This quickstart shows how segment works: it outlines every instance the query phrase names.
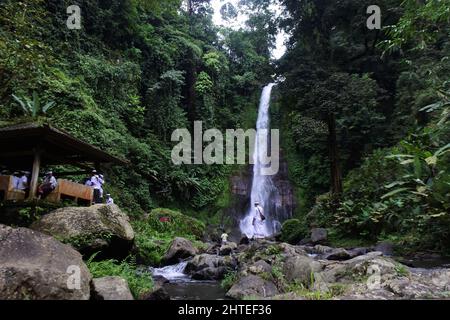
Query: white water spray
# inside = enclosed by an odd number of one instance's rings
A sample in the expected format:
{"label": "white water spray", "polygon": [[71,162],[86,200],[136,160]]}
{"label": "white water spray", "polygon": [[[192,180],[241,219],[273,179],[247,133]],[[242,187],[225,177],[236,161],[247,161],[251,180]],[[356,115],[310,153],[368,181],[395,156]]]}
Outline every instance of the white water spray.
{"label": "white water spray", "polygon": [[255,202],[259,202],[263,209],[266,219],[263,223],[258,233],[260,237],[268,237],[277,231],[276,227],[279,223],[268,209],[271,208],[270,197],[275,188],[272,180],[272,176],[261,174],[261,170],[264,166],[261,160],[267,157],[268,146],[270,127],[270,118],[269,113],[270,101],[272,89],[275,84],[268,84],[263,90],[261,97],[258,114],[257,125],[257,132],[255,140],[255,145],[253,157],[254,164],[253,171],[253,177],[251,195],[250,208],[246,215],[240,222],[240,228],[241,232],[251,238],[256,237],[255,232],[255,228],[253,225],[253,218],[255,215]]}
{"label": "white water spray", "polygon": [[153,276],[162,276],[170,281],[179,281],[189,279],[188,275],[185,274],[184,271],[187,265],[187,262],[182,262],[175,265],[172,265],[160,268],[150,268],[151,273],[152,271]]}

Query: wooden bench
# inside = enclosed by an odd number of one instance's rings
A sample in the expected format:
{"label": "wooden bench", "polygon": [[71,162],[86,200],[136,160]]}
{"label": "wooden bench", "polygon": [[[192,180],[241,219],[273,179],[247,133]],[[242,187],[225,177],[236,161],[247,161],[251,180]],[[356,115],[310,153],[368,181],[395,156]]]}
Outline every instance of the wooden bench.
{"label": "wooden bench", "polygon": [[13,183],[13,177],[11,176],[0,176],[0,200],[25,200],[25,192],[22,190],[15,189]]}
{"label": "wooden bench", "polygon": [[93,200],[93,188],[88,186],[62,179],[58,179],[57,182],[58,182],[57,186],[46,198],[47,201],[54,202],[59,202],[62,200],[67,199],[72,200],[80,204],[91,205]]}

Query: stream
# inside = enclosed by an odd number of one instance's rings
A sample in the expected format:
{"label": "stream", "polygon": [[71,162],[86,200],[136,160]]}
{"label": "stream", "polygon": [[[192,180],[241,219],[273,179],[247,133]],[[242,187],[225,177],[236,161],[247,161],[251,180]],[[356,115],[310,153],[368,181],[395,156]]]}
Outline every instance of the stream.
{"label": "stream", "polygon": [[216,281],[195,280],[183,272],[188,262],[182,262],[177,264],[160,268],[149,268],[154,278],[163,277],[169,281],[162,285],[173,301],[174,300],[222,300],[226,299],[225,295],[226,291],[220,286],[220,282]]}

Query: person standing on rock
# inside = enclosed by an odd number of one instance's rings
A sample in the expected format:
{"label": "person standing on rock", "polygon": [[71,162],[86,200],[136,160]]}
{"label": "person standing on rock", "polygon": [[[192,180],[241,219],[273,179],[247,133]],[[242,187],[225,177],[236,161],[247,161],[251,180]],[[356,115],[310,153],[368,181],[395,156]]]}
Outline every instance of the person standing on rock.
{"label": "person standing on rock", "polygon": [[221,244],[223,245],[227,244],[228,240],[228,235],[224,230],[221,236],[221,241],[222,239]]}
{"label": "person standing on rock", "polygon": [[94,191],[93,200],[93,204],[97,204],[102,203],[102,192],[103,194],[102,185],[103,181],[98,175],[96,170],[93,170],[90,178],[87,182],[86,180],[86,185],[87,185],[92,187]]}
{"label": "person standing on rock", "polygon": [[108,193],[106,196],[106,203],[107,205],[111,205],[114,204],[114,201],[110,194]]}
{"label": "person standing on rock", "polygon": [[264,222],[265,220],[264,211],[262,207],[259,202],[255,202],[255,215],[253,219],[252,224],[254,228],[254,231],[253,238],[263,238],[265,237],[264,232]]}

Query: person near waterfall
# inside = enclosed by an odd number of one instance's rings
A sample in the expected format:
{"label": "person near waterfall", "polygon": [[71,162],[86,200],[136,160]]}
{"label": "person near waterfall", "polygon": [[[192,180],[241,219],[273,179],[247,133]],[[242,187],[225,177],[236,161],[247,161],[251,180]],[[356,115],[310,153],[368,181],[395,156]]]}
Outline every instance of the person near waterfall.
{"label": "person near waterfall", "polygon": [[253,238],[264,238],[264,230],[263,232],[264,224],[264,220],[266,219],[264,215],[264,211],[262,207],[259,202],[255,202],[255,214],[253,218],[252,224],[254,228]]}

